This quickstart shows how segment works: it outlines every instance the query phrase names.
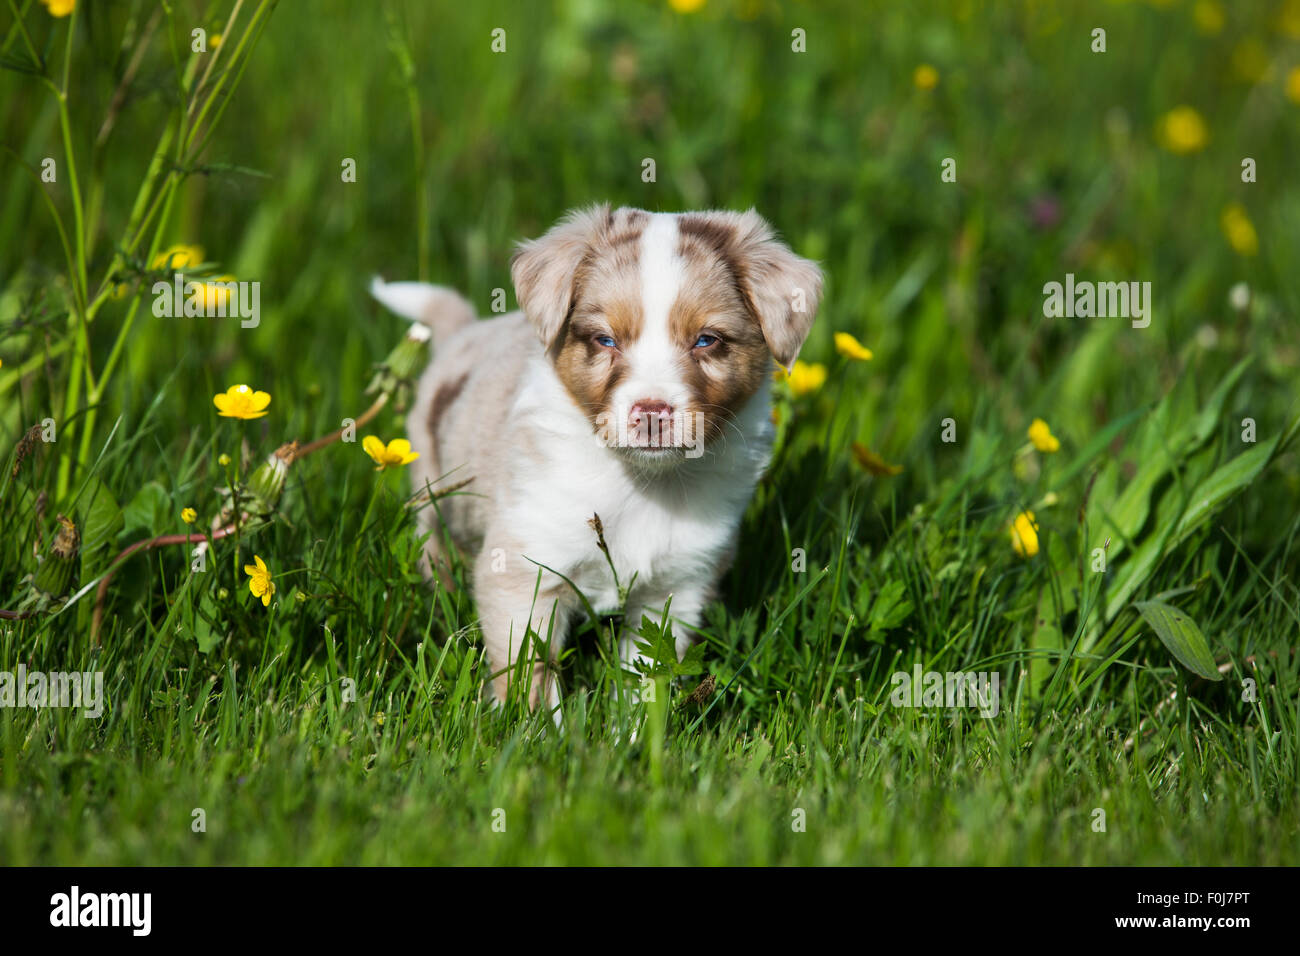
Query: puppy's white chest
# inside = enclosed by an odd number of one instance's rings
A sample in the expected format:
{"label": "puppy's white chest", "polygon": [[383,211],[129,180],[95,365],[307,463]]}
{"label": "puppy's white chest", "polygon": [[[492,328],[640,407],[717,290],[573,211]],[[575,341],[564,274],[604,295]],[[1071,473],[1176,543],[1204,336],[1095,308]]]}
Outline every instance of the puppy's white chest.
{"label": "puppy's white chest", "polygon": [[[620,586],[631,594],[631,603],[711,583],[732,542],[749,489],[733,487],[729,495],[717,480],[703,480],[679,487],[677,476],[663,476],[650,483],[629,478],[621,468],[603,465],[597,456],[581,464],[573,461],[533,476],[523,497],[538,504],[528,510],[524,536],[539,555],[534,559],[570,578],[599,612],[618,610]],[[593,519],[598,515],[609,557],[601,551]]]}

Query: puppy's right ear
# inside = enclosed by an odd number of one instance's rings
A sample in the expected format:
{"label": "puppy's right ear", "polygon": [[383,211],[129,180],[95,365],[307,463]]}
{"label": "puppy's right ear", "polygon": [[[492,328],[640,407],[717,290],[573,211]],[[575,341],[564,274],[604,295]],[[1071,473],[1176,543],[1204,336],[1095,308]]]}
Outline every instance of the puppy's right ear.
{"label": "puppy's right ear", "polygon": [[577,270],[600,232],[608,226],[611,214],[608,204],[600,204],[573,212],[540,238],[520,243],[512,259],[511,270],[518,301],[527,318],[533,323],[545,348],[549,350],[560,333],[573,304]]}

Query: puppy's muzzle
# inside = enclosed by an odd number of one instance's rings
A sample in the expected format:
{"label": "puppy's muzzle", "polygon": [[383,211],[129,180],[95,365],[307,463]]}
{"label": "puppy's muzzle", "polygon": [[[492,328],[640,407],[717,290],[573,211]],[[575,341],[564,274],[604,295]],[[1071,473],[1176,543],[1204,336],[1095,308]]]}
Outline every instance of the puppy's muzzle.
{"label": "puppy's muzzle", "polygon": [[639,448],[673,448],[680,438],[680,425],[675,423],[673,407],[665,401],[657,399],[641,399],[634,403],[629,411],[627,426],[627,446]]}

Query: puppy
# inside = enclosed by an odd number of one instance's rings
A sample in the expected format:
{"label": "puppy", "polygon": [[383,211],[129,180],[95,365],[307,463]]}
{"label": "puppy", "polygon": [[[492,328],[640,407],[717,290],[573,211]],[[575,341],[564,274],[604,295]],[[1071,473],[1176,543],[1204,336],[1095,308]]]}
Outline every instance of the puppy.
{"label": "puppy", "polygon": [[[421,512],[431,573],[444,572],[439,518],[457,548],[474,561],[472,585],[496,698],[503,701],[517,675],[527,678],[530,706],[558,707],[558,686],[551,663],[583,608],[576,587],[601,614],[620,611],[620,587],[626,591],[620,653],[629,668],[636,669],[635,637],[644,613],[661,623],[668,607],[679,659],[693,641],[692,631],[731,560],[744,510],[769,459],[773,432],[769,393],[774,360],[789,368],[811,329],[823,282],[817,265],[792,253],[756,212],[656,213],[601,205],[573,212],[541,238],[518,245],[511,271],[521,311],[479,322],[467,301],[451,290],[417,283],[375,283],[371,292],[390,309],[429,326],[434,352],[407,420],[416,486],[435,491],[471,478],[467,487]],[[609,558],[599,548],[592,516],[599,515]]]}

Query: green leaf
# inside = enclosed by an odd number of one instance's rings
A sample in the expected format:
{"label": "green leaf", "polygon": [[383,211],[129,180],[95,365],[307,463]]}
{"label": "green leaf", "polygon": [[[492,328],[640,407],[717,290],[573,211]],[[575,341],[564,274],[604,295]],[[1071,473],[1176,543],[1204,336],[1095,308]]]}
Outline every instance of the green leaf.
{"label": "green leaf", "polygon": [[200,653],[207,654],[220,644],[225,635],[220,629],[221,614],[216,602],[209,593],[204,593],[193,616],[192,632]]}
{"label": "green leaf", "polygon": [[[1117,565],[1108,557],[1109,566],[1117,569],[1108,592],[1105,620],[1111,620],[1128,606],[1171,548],[1176,527],[1185,505],[1186,493],[1176,487],[1171,487],[1161,497],[1152,529],[1143,541]],[[1103,622],[1099,620],[1096,624],[1098,629]],[[1095,630],[1089,637],[1097,635]]]}
{"label": "green leaf", "polygon": [[108,489],[97,477],[88,478],[78,501],[78,514],[80,519],[83,561],[83,579],[90,579],[105,562],[102,551],[115,540],[123,524],[122,510]]}
{"label": "green leaf", "polygon": [[1178,526],[1175,540],[1181,540],[1197,528],[1233,496],[1252,482],[1269,462],[1282,435],[1275,435],[1272,439],[1232,459],[1216,470],[1198,486]]}
{"label": "green leaf", "polygon": [[1227,374],[1215,389],[1199,414],[1191,423],[1187,431],[1179,436],[1179,442],[1188,441],[1195,447],[1199,447],[1211,436],[1222,420],[1222,408],[1242,374],[1252,361],[1250,356],[1238,362]]}
{"label": "green leaf", "polygon": [[671,634],[671,621],[663,628],[647,615],[643,614],[640,628],[634,642],[636,649],[641,652],[639,656],[651,664],[649,675],[671,674],[678,663],[674,639]]}
{"label": "green leaf", "polygon": [[1184,667],[1207,680],[1222,681],[1222,676],[1217,669],[1206,639],[1197,624],[1187,615],[1173,606],[1156,601],[1136,602],[1134,606],[1153,629],[1163,644]]}
{"label": "green leaf", "polygon": [[152,481],[145,484],[123,510],[124,532],[140,529],[155,535],[165,533],[171,512],[171,498],[160,483]]}
{"label": "green leaf", "polygon": [[[1059,625],[1061,617],[1054,598],[1052,587],[1043,587],[1040,593],[1029,642],[1032,651],[1062,651],[1065,647],[1065,638]],[[1035,700],[1040,699],[1049,679],[1062,664],[1059,656],[1049,654],[1030,654],[1029,659],[1029,694]]]}
{"label": "green leaf", "polygon": [[911,602],[906,597],[906,584],[900,579],[895,578],[885,584],[872,605],[869,620],[869,629],[875,631],[884,631],[897,628],[909,617],[913,609]]}
{"label": "green leaf", "polygon": [[462,702],[468,698],[471,692],[473,669],[477,651],[472,647],[467,649],[462,661],[452,694],[448,698],[447,707],[449,713],[456,713]]}
{"label": "green leaf", "polygon": [[1128,483],[1116,502],[1105,509],[1112,530],[1118,533],[1120,539],[1112,547],[1111,558],[1117,557],[1127,544],[1133,541],[1147,521],[1151,506],[1151,492],[1159,481],[1188,454],[1201,447],[1211,436],[1221,420],[1223,407],[1251,360],[1247,358],[1239,362],[1224,377],[1198,412],[1180,424],[1175,424],[1177,391],[1169,392],[1157,407],[1148,421],[1140,439],[1143,463],[1134,479]]}
{"label": "green leaf", "polygon": [[674,675],[681,676],[685,675],[692,676],[704,673],[704,665],[703,660],[706,647],[705,643],[695,643],[687,650],[681,662],[672,665]]}

